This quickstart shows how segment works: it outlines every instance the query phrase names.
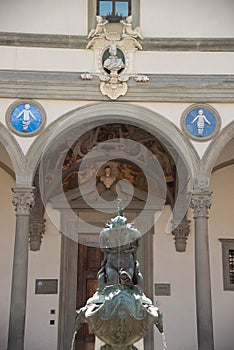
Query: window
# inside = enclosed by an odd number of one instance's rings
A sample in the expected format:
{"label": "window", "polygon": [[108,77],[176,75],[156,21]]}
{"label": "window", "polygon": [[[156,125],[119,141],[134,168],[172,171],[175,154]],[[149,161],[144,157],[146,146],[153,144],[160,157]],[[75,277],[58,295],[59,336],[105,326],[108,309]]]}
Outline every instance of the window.
{"label": "window", "polygon": [[223,269],[223,280],[224,290],[230,290],[234,291],[234,239],[218,239],[221,241],[222,245],[222,249]]}
{"label": "window", "polygon": [[97,3],[97,15],[99,15],[103,17],[109,18],[109,20],[118,21],[120,18],[129,16],[131,13],[131,0],[126,1],[122,0],[119,1],[115,0],[111,1],[103,0],[98,0]]}
{"label": "window", "polygon": [[230,284],[233,284],[234,286],[234,249],[229,249],[229,276]]}
{"label": "window", "polygon": [[109,22],[119,22],[122,17],[126,17],[131,14],[133,17],[133,27],[136,27],[140,25],[139,20],[140,16],[139,14],[140,4],[140,0],[115,0],[111,1],[107,0],[88,0],[88,33],[91,29],[96,27],[96,15],[99,15],[103,17],[107,17]]}

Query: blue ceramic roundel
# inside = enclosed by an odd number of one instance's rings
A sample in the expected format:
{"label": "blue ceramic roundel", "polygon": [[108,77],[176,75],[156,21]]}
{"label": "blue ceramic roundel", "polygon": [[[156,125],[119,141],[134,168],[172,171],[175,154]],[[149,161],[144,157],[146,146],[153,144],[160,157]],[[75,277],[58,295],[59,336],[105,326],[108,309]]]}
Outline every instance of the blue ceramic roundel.
{"label": "blue ceramic roundel", "polygon": [[212,112],[212,111],[206,108],[195,108],[189,112],[185,118],[185,119],[184,123],[188,133],[194,137],[201,138],[206,138],[212,135],[216,129],[217,125],[217,121],[216,117]]}
{"label": "blue ceramic roundel", "polygon": [[10,121],[13,128],[20,132],[27,134],[29,134],[35,132],[40,126],[42,122],[42,117],[43,119],[41,112],[38,107],[30,103],[23,103],[18,105],[17,105],[12,111],[10,115]]}

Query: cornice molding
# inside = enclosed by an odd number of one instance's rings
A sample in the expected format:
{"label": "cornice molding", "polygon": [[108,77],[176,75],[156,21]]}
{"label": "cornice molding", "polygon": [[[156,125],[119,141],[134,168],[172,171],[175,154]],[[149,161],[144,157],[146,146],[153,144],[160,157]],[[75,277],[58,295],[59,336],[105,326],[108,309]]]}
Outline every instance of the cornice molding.
{"label": "cornice molding", "polygon": [[[234,38],[151,38],[149,37],[142,41],[142,46],[144,51],[181,51],[216,52],[234,52]],[[36,47],[51,48],[78,49],[85,49],[88,41],[86,36],[74,35],[50,34],[23,33],[5,32],[0,32],[0,46]]]}
{"label": "cornice molding", "polygon": [[47,34],[25,33],[3,32],[0,32],[0,46],[7,46],[30,47],[54,48],[75,49],[85,49],[88,42],[86,36],[70,35]]}
{"label": "cornice molding", "polygon": [[148,51],[181,51],[202,52],[234,52],[234,38],[146,38],[142,44],[143,50]]}
{"label": "cornice molding", "polygon": [[[152,102],[175,102],[224,103],[234,103],[234,75],[148,75],[150,82],[138,83],[134,80],[130,80],[128,92],[125,96],[120,97],[118,101],[127,102],[133,101]],[[99,80],[95,77],[89,81],[81,80],[81,72],[62,72],[28,71],[16,71],[0,70],[0,98],[7,98],[53,99],[68,100],[101,101],[110,101],[108,98],[102,95],[99,89]]]}

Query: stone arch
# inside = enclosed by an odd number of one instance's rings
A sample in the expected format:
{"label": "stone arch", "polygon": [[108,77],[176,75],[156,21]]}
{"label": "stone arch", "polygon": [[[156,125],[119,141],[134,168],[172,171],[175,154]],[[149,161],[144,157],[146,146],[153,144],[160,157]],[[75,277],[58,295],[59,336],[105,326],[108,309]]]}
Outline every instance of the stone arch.
{"label": "stone arch", "polygon": [[[46,145],[53,143],[54,139],[63,133],[66,129],[70,128],[74,125],[78,126],[88,122],[96,121],[98,120],[104,123],[110,121],[128,123],[126,122],[138,123],[139,126],[146,127],[151,130],[156,132],[169,141],[172,146],[176,149],[190,170],[192,180],[197,179],[199,172],[199,168],[200,162],[199,157],[191,143],[174,124],[165,117],[145,107],[130,104],[115,102],[109,103],[98,103],[87,105],[71,111],[59,118],[48,126],[44,131],[33,143],[26,156],[26,171],[30,177],[30,182],[32,183],[34,175]],[[142,120],[142,115],[145,118]]]}
{"label": "stone arch", "polygon": [[227,125],[212,141],[206,151],[202,159],[202,165],[201,169],[202,173],[201,176],[205,179],[207,180],[207,184],[209,183],[209,179],[216,160],[218,157],[220,153],[227,144],[227,143],[233,139],[234,135],[234,121],[233,121]]}
{"label": "stone arch", "polygon": [[[198,176],[200,160],[192,144],[174,124],[165,117],[147,108],[131,104],[115,102],[109,102],[105,103],[97,103],[84,106],[71,111],[59,118],[48,126],[35,140],[29,150],[26,156],[26,171],[30,176],[31,185],[42,156],[45,149],[45,145],[52,145],[56,139],[63,135],[63,131],[71,130],[75,127],[81,128],[94,122],[98,126],[98,122],[103,124],[114,123],[132,124],[149,130],[158,135],[168,142],[182,160],[188,169],[192,181]],[[78,252],[76,242],[62,235],[61,278],[61,290],[66,289],[66,298],[61,293],[60,300],[58,349],[69,349],[72,337],[71,333],[74,325],[72,316],[76,303],[76,286],[74,282],[77,276],[77,272],[72,265],[77,259]],[[75,217],[73,221],[72,213],[62,210],[61,213],[61,226],[66,221],[68,226],[66,229],[70,232],[75,231],[72,227],[76,225]],[[149,264],[147,272],[148,277],[146,291],[152,289],[152,268],[153,264]],[[151,230],[144,247],[150,251],[152,247],[152,234]],[[64,271],[70,271],[68,275]],[[147,255],[152,256],[152,252]],[[72,256],[72,260],[67,258]]]}
{"label": "stone arch", "polygon": [[[25,158],[23,153],[18,143],[14,137],[6,127],[0,122],[0,136],[1,142],[3,146],[8,154],[14,169],[16,181],[16,183],[24,184],[26,179],[24,175],[24,168]],[[13,177],[13,173],[11,169],[6,169],[9,167],[4,166],[4,170],[6,170]]]}

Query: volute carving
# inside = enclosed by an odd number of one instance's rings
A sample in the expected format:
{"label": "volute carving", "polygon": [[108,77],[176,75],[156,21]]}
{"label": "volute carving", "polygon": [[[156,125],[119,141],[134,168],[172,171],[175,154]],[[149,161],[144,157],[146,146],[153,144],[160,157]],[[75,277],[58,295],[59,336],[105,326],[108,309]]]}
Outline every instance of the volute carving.
{"label": "volute carving", "polygon": [[192,196],[190,205],[193,210],[194,208],[194,218],[203,217],[209,218],[208,217],[208,213],[210,208],[211,208],[212,203],[212,199],[211,197],[212,193],[210,190],[206,190],[204,191],[198,192],[194,192]]}
{"label": "volute carving", "polygon": [[16,187],[12,189],[13,193],[12,202],[15,207],[16,215],[30,215],[31,210],[35,202],[34,194],[33,192],[33,188],[18,188]]}

